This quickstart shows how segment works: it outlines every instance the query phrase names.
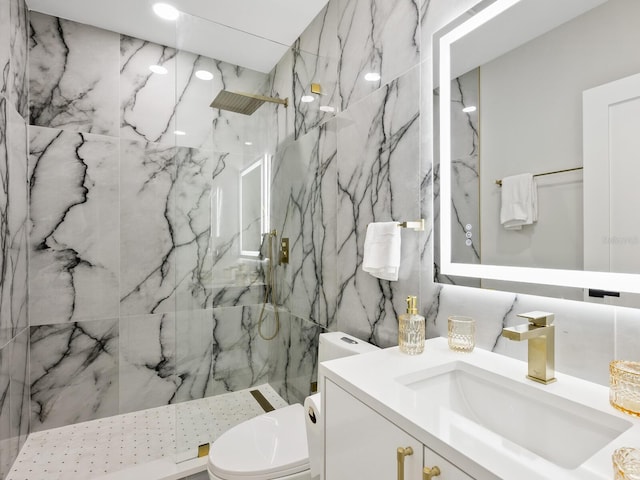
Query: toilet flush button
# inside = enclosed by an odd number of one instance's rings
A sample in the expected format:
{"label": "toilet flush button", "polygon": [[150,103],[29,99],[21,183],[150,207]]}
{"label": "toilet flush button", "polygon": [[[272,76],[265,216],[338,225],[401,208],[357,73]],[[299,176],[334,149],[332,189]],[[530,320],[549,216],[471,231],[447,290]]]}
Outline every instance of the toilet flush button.
{"label": "toilet flush button", "polygon": [[341,340],[347,343],[352,344],[357,344],[358,342],[354,340],[347,337],[341,337]]}

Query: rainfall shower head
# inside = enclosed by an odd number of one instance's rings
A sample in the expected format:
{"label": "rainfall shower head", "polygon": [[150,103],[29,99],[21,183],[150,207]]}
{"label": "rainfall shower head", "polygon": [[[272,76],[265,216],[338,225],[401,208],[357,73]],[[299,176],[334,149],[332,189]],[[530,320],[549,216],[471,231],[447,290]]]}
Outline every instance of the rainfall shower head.
{"label": "rainfall shower head", "polygon": [[282,99],[252,94],[236,92],[230,92],[222,89],[210,105],[210,107],[230,111],[247,115],[253,114],[263,103],[267,102],[281,104],[288,107],[288,98]]}

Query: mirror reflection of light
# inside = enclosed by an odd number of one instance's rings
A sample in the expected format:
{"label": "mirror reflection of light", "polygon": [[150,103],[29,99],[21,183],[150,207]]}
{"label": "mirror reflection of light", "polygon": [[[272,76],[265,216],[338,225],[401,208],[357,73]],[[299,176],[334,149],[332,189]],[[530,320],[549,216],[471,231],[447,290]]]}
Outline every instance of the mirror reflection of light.
{"label": "mirror reflection of light", "polygon": [[176,20],[179,16],[179,12],[176,8],[171,5],[164,3],[157,3],[153,5],[153,10],[155,14],[164,19],[172,21]]}
{"label": "mirror reflection of light", "polygon": [[250,141],[247,141],[243,143],[247,146],[250,146],[254,144]]}
{"label": "mirror reflection of light", "polygon": [[306,103],[310,103],[314,101],[315,100],[313,96],[309,95],[305,95],[300,98],[301,102]]}
{"label": "mirror reflection of light", "polygon": [[462,112],[467,113],[475,112],[477,109],[477,107],[475,106],[469,106],[462,109]]}
{"label": "mirror reflection of light", "polygon": [[376,82],[380,80],[381,79],[381,75],[379,73],[375,72],[370,72],[366,74],[365,73],[364,79],[367,81],[372,82]]}
{"label": "mirror reflection of light", "polygon": [[182,136],[186,135],[186,132],[179,130],[175,130],[173,133],[178,136]]}
{"label": "mirror reflection of light", "polygon": [[168,71],[165,67],[158,65],[150,65],[149,68],[150,71],[157,74],[164,75],[168,73]]}
{"label": "mirror reflection of light", "polygon": [[200,79],[205,81],[209,81],[213,79],[214,75],[210,72],[206,70],[199,70],[195,72],[195,76]]}
{"label": "mirror reflection of light", "polygon": [[320,106],[319,109],[320,111],[328,113],[333,113],[335,112],[335,108],[331,106],[326,106]]}

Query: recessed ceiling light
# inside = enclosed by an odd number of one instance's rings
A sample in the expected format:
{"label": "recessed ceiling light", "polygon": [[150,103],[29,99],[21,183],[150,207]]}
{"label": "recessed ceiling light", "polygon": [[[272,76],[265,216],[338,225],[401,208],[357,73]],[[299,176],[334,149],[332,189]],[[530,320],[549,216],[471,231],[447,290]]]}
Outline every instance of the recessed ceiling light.
{"label": "recessed ceiling light", "polygon": [[314,101],[315,100],[313,96],[309,95],[305,95],[300,98],[301,102],[306,103],[310,103]]}
{"label": "recessed ceiling light", "polygon": [[150,65],[149,68],[153,73],[159,74],[163,75],[168,73],[168,71],[165,67],[158,65]]}
{"label": "recessed ceiling light", "polygon": [[331,106],[327,106],[325,105],[319,107],[319,110],[328,113],[333,113],[335,112],[335,108]]}
{"label": "recessed ceiling light", "polygon": [[370,72],[366,74],[365,74],[364,78],[366,81],[375,82],[379,81],[381,79],[381,75],[379,73],[375,72]]}
{"label": "recessed ceiling light", "polygon": [[175,130],[173,133],[178,136],[182,136],[186,135],[186,132],[179,130]]}
{"label": "recessed ceiling light", "polygon": [[213,79],[214,75],[210,72],[206,70],[199,70],[195,72],[196,77],[202,80],[208,81]]}
{"label": "recessed ceiling light", "polygon": [[254,144],[250,141],[247,141],[243,143],[247,146],[250,146]]}
{"label": "recessed ceiling light", "polygon": [[164,3],[155,3],[153,7],[154,12],[160,17],[166,20],[174,21],[179,17],[180,13],[176,8],[171,5]]}

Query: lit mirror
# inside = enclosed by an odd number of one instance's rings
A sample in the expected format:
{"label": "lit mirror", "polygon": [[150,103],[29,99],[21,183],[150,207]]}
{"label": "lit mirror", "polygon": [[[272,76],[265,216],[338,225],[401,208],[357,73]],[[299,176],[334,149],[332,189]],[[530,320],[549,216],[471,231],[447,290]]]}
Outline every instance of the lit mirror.
{"label": "lit mirror", "polygon": [[270,157],[266,155],[240,172],[240,235],[241,255],[255,257],[259,256],[261,243],[261,234],[269,230],[269,175]]}
{"label": "lit mirror", "polygon": [[640,286],[640,216],[634,213],[640,203],[640,85],[640,26],[640,1],[634,0],[485,0],[434,36],[434,97],[436,149],[436,204],[439,217],[436,250],[436,274],[439,281],[583,300],[605,292],[620,293],[619,304],[640,306]]}

